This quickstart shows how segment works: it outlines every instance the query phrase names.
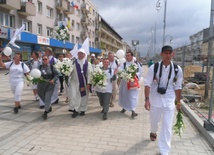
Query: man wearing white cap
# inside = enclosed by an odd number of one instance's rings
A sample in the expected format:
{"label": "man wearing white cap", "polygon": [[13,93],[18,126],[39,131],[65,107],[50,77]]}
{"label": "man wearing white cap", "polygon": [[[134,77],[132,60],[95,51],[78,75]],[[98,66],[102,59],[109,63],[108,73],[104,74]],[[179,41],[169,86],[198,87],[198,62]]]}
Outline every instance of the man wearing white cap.
{"label": "man wearing white cap", "polygon": [[69,105],[69,111],[73,111],[72,118],[76,118],[80,112],[80,116],[84,116],[87,109],[87,105],[90,87],[90,75],[92,70],[91,63],[87,61],[85,57],[86,55],[86,53],[84,49],[79,49],[78,51],[77,58],[74,62],[74,69],[72,73],[71,74],[70,84],[68,90],[68,94],[70,94],[68,99]]}

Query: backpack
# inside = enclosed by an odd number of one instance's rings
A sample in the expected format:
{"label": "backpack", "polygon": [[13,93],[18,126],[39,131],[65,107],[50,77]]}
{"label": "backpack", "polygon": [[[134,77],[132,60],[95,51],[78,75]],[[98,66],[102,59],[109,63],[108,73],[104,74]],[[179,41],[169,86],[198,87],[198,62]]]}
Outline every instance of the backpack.
{"label": "backpack", "polygon": [[[158,70],[159,64],[157,61],[154,65],[154,74],[153,79],[154,81]],[[173,62],[174,70],[175,73],[174,82],[176,82],[176,77],[178,73],[178,65]]]}
{"label": "backpack", "polygon": [[[24,64],[25,63],[21,62],[22,68],[24,72]],[[10,66],[9,64],[9,68],[10,70],[10,68],[14,62],[11,62]],[[9,74],[9,70],[6,74],[5,72],[5,75],[8,75]],[[25,76],[25,73],[24,74]]]}

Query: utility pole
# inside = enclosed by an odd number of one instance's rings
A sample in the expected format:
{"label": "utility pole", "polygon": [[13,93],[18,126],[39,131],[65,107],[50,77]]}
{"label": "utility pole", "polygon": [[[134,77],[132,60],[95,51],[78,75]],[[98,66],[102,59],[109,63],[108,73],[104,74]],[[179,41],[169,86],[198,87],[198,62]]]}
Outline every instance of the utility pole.
{"label": "utility pole", "polygon": [[[213,29],[214,6],[214,0],[212,0],[211,3],[210,23],[209,36],[209,42],[208,51],[207,62],[208,60],[207,69],[207,75],[205,89],[205,95],[206,99],[208,96],[209,84],[210,78],[209,80],[210,76],[210,70],[211,60],[213,60],[212,57],[213,56],[212,51]],[[205,120],[204,123],[204,128],[209,131],[214,131],[214,123],[212,119],[213,100],[213,95],[214,89],[213,91],[214,87],[213,85],[214,81],[214,73],[212,76],[212,83],[209,104],[209,109],[208,120]],[[214,66],[213,68],[213,74],[214,72]]]}
{"label": "utility pole", "polygon": [[213,34],[213,23],[214,7],[214,0],[212,0],[211,3],[210,19],[209,35],[208,50],[207,59],[206,74],[205,88],[205,92],[204,96],[205,100],[208,96],[209,92],[210,74],[210,67],[211,63],[212,49],[212,42],[213,38],[212,40],[213,36],[212,38]]}

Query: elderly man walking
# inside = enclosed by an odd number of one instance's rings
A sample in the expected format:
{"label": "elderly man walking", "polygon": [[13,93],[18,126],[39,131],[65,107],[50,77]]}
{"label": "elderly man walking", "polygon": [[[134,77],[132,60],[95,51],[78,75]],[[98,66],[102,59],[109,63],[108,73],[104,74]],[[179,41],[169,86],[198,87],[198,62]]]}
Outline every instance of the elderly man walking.
{"label": "elderly man walking", "polygon": [[92,69],[91,65],[86,59],[86,53],[84,49],[79,49],[78,53],[78,57],[74,62],[74,69],[72,73],[71,72],[70,84],[68,88],[68,94],[70,94],[68,98],[69,106],[69,111],[73,112],[72,117],[72,118],[76,118],[80,112],[80,116],[84,116],[87,109],[88,98],[89,94],[90,86],[90,77]]}

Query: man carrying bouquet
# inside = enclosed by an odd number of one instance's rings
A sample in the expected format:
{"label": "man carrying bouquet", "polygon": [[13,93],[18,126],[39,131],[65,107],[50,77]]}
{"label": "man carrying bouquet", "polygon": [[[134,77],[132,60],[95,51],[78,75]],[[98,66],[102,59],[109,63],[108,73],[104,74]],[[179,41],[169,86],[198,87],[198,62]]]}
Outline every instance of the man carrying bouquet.
{"label": "man carrying bouquet", "polygon": [[176,107],[179,111],[181,108],[180,100],[181,94],[183,75],[182,70],[180,66],[176,65],[171,61],[174,55],[173,50],[171,46],[166,45],[162,47],[161,55],[162,61],[156,63],[150,66],[147,74],[144,80],[145,90],[145,109],[149,111],[150,115],[150,123],[151,127],[150,140],[155,141],[157,137],[158,123],[162,117],[162,125],[160,133],[159,144],[160,155],[168,155],[170,151],[171,147],[171,141],[173,121],[175,109],[175,100],[177,103]]}
{"label": "man carrying bouquet", "polygon": [[78,50],[78,55],[77,53],[78,58],[74,61],[74,69],[71,74],[70,83],[70,84],[68,87],[68,97],[69,107],[69,111],[73,112],[72,117],[72,118],[76,118],[80,112],[80,116],[84,116],[87,109],[88,98],[89,94],[90,86],[90,76],[92,69],[91,64],[85,59],[86,54],[85,50],[81,48],[81,49]]}
{"label": "man carrying bouquet", "polygon": [[[120,66],[118,69],[119,72],[123,71],[127,73],[125,77],[122,77],[122,78],[119,89],[119,105],[123,108],[121,111],[121,113],[125,113],[126,111],[130,111],[132,112],[131,117],[133,118],[139,115],[135,112],[135,111],[138,101],[139,83],[139,79],[141,78],[142,74],[142,68],[140,64],[133,59],[133,52],[129,51],[126,54],[126,61],[124,64],[120,64]],[[130,77],[130,79],[127,79],[127,77]],[[133,68],[133,69],[130,68],[134,67]]]}

